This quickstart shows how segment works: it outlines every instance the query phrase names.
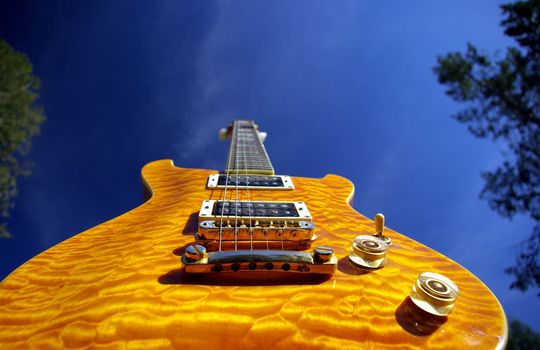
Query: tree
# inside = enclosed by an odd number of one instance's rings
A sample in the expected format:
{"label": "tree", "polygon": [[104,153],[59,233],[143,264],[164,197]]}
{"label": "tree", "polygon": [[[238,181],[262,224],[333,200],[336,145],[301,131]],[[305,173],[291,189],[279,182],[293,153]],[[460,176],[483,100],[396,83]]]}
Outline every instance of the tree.
{"label": "tree", "polygon": [[514,320],[510,323],[509,332],[509,337],[507,346],[507,350],[540,350],[540,335],[532,330],[527,326],[516,320]]}
{"label": "tree", "polygon": [[467,103],[467,107],[454,116],[458,121],[467,125],[470,132],[477,137],[490,139],[506,146],[505,161],[494,171],[481,173],[486,183],[479,197],[487,200],[491,208],[504,217],[510,218],[519,213],[528,215],[534,222],[534,228],[527,241],[522,244],[515,266],[507,268],[506,272],[515,278],[510,287],[524,291],[531,287],[540,287],[540,268],[538,260],[540,251],[540,0],[529,0],[501,5],[503,17],[501,24],[504,28],[504,33],[515,40],[519,46],[508,48],[504,57],[496,55],[492,58],[469,43],[465,53],[453,52],[438,57],[434,71],[438,76],[438,81],[447,86],[446,94],[458,102]]}
{"label": "tree", "polygon": [[11,48],[4,40],[0,39],[0,221],[0,238],[10,237],[7,227],[6,220],[9,216],[11,210],[14,206],[14,201],[17,195],[17,178],[21,176],[28,176],[30,172],[30,163],[24,158],[30,150],[32,137],[39,133],[41,124],[45,119],[41,108],[36,104],[38,96],[39,80],[32,73],[32,67],[27,57]]}

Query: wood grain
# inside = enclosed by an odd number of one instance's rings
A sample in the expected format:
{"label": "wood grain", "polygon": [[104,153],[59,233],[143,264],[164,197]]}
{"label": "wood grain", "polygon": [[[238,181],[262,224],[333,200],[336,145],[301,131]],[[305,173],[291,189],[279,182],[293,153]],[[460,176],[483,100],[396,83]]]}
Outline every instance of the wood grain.
{"label": "wood grain", "polygon": [[[0,349],[140,349],[199,348],[347,349],[502,348],[506,342],[507,332],[505,315],[497,300],[485,285],[469,272],[451,260],[419,243],[391,230],[386,233],[395,242],[389,250],[387,267],[365,273],[351,267],[346,258],[353,237],[374,232],[373,222],[354,211],[347,202],[352,199],[353,187],[351,182],[339,176],[329,175],[322,179],[293,178],[297,190],[290,192],[250,191],[250,200],[296,200],[306,202],[317,226],[318,245],[331,245],[340,259],[338,271],[329,279],[323,281],[300,279],[292,281],[273,278],[230,281],[222,275],[217,278],[184,275],[179,256],[186,245],[192,242],[201,200],[222,198],[222,190],[205,190],[206,178],[215,171],[175,168],[170,160],[162,160],[145,165],[142,176],[154,196],[141,206],[121,216],[79,234],[47,250],[18,268],[0,284]],[[451,278],[461,288],[454,312],[446,319],[432,319],[414,309],[408,299],[409,292],[419,273],[424,271],[439,272]],[[239,199],[248,200],[247,191],[240,191]]]}

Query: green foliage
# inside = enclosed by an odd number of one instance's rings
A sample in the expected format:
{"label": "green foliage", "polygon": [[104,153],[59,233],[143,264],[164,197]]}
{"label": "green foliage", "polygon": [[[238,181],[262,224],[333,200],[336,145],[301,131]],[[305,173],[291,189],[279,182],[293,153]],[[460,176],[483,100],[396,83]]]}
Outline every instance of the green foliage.
{"label": "green foliage", "polygon": [[532,330],[527,326],[516,320],[515,320],[510,323],[509,332],[509,338],[507,346],[507,350],[540,350],[540,335]]}
{"label": "green foliage", "polygon": [[504,217],[512,218],[517,212],[529,215],[536,224],[527,242],[523,244],[515,266],[509,268],[505,271],[515,277],[511,287],[526,291],[529,287],[540,287],[540,268],[538,260],[540,253],[540,0],[529,0],[501,5],[504,18],[501,23],[505,30],[505,34],[516,40],[519,46],[508,48],[504,57],[490,57],[469,43],[465,53],[454,52],[438,57],[438,63],[433,70],[438,76],[439,82],[447,87],[446,93],[456,101],[466,103],[467,107],[454,116],[458,121],[467,125],[470,132],[477,137],[490,139],[507,145],[506,159],[496,170],[481,174],[486,182],[480,197],[487,200],[491,208]]}
{"label": "green foliage", "polygon": [[4,221],[0,225],[0,238],[10,237],[5,221],[9,217],[10,210],[14,205],[14,201],[17,195],[17,177],[30,175],[29,164],[24,159],[31,147],[31,138],[39,132],[41,124],[45,118],[40,107],[35,104],[38,97],[39,81],[32,73],[32,67],[27,57],[11,48],[4,40],[0,39],[0,220]]}

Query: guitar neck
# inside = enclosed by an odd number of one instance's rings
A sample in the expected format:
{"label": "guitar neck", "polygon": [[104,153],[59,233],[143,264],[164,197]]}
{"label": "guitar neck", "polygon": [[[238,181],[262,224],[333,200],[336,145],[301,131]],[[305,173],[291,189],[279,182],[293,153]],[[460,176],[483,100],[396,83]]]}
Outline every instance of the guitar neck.
{"label": "guitar neck", "polygon": [[275,173],[269,157],[261,140],[256,126],[253,121],[243,120],[236,120],[233,124],[231,143],[228,154],[227,161],[224,174],[248,175],[274,175]]}

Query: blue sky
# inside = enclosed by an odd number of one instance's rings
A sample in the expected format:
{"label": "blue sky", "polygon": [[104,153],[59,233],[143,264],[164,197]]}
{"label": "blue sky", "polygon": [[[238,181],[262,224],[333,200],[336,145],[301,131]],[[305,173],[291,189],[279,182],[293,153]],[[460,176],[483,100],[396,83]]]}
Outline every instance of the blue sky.
{"label": "blue sky", "polygon": [[370,217],[383,211],[390,227],[444,253],[476,274],[495,292],[510,317],[517,318],[540,330],[537,313],[540,302],[534,292],[522,293],[507,289],[512,279],[501,271],[513,263],[520,243],[529,235],[533,223],[520,216],[510,222],[497,216],[477,197],[482,187],[480,172],[493,169],[502,159],[503,145],[473,138],[463,126],[449,117],[461,107],[445,96],[432,71],[437,55],[464,49],[468,41],[492,53],[512,44],[498,25],[501,15],[496,1],[234,1],[226,2],[138,1],[46,2],[34,1],[0,2],[0,36],[29,56],[42,83],[41,100],[48,118],[32,149],[33,176],[21,181],[19,198],[9,224],[15,239],[0,241],[0,278],[6,275],[29,258],[64,239],[133,208],[141,202],[140,167],[155,159],[172,158],[179,166],[222,169],[228,146],[217,141],[217,130],[235,118],[253,118],[269,136],[265,145],[278,173],[299,176],[320,177],[333,172],[351,179],[356,184],[355,209]]}

